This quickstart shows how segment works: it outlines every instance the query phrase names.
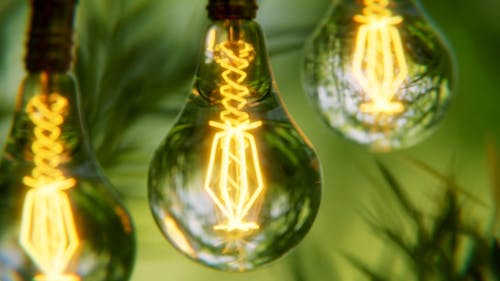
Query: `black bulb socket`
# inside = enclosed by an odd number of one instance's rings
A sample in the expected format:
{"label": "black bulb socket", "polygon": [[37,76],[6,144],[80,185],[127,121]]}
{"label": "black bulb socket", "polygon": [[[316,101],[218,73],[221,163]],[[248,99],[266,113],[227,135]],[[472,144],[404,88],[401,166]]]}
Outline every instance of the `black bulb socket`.
{"label": "black bulb socket", "polygon": [[27,54],[25,58],[25,65],[28,72],[35,73],[44,71],[51,72],[62,73],[67,72],[71,64],[72,56],[71,52],[72,48],[73,26],[75,6],[78,0],[31,0],[31,20],[29,30],[29,37],[27,43]]}
{"label": "black bulb socket", "polygon": [[233,20],[242,19],[251,20],[255,18],[258,7],[256,0],[209,0],[207,7],[208,15],[211,20],[224,20],[229,19]]}

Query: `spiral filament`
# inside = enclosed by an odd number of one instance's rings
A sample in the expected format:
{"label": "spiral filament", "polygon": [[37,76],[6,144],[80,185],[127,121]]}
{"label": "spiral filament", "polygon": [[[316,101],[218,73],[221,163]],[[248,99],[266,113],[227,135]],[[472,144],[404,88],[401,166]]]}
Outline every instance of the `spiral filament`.
{"label": "spiral filament", "polygon": [[229,232],[243,233],[260,228],[255,219],[258,212],[258,199],[262,196],[264,189],[256,142],[253,135],[249,131],[262,125],[262,121],[251,121],[248,113],[243,110],[248,102],[247,98],[250,94],[250,90],[243,83],[247,76],[245,69],[249,67],[254,55],[253,46],[242,40],[226,41],[217,45],[214,49],[216,63],[220,65],[223,70],[222,75],[223,82],[219,89],[222,98],[221,102],[224,108],[220,113],[220,121],[209,120],[209,125],[222,130],[216,133],[212,142],[206,179],[204,187],[222,215],[222,221],[215,225],[214,229]]}
{"label": "spiral filament", "polygon": [[408,73],[408,69],[399,31],[395,26],[403,21],[402,16],[393,16],[391,11],[387,7],[390,0],[364,0],[365,7],[362,15],[355,15],[354,20],[360,24],[356,39],[352,65],[353,70],[353,74],[370,100],[371,101],[360,104],[360,111],[366,113],[375,113],[396,114],[404,111],[404,106],[400,101],[394,100],[395,95],[403,83]]}
{"label": "spiral filament", "polygon": [[[67,99],[57,93],[47,94],[43,93],[35,96],[29,101],[26,110],[27,114],[34,125],[34,140],[31,146],[35,166],[32,170],[31,175],[23,178],[24,184],[31,188],[27,193],[24,200],[20,233],[20,243],[42,272],[35,277],[35,281],[78,281],[80,277],[65,272],[79,245],[79,241],[69,199],[65,191],[74,187],[77,181],[73,178],[67,178],[58,167],[64,161],[63,144],[59,139],[61,132],[61,128],[68,105]],[[47,75],[42,73],[42,82],[47,83]]]}

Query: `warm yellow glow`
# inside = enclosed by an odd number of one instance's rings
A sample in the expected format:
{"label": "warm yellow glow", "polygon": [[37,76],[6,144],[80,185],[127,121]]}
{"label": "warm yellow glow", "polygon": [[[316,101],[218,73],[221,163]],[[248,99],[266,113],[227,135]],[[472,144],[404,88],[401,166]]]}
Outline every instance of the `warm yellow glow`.
{"label": "warm yellow glow", "polygon": [[257,145],[254,137],[249,131],[262,125],[262,121],[251,121],[248,113],[244,111],[250,91],[243,83],[247,76],[245,69],[249,67],[254,55],[253,46],[242,40],[224,42],[215,46],[215,60],[224,70],[222,74],[223,82],[219,89],[222,99],[224,110],[220,112],[220,121],[209,120],[209,125],[222,130],[215,134],[212,144],[205,183],[205,189],[222,214],[222,221],[214,226],[214,230],[223,230],[228,232],[235,231],[245,232],[259,228],[258,224],[250,214],[255,214],[258,210],[257,202],[259,198],[263,194],[264,188],[261,170],[258,155]]}
{"label": "warm yellow glow", "polygon": [[[74,187],[77,181],[73,178],[67,178],[58,167],[65,160],[63,143],[59,139],[61,132],[60,127],[64,120],[64,115],[68,106],[68,102],[66,98],[56,93],[40,93],[32,98],[28,103],[26,111],[34,126],[34,140],[31,146],[35,166],[29,176],[24,177],[23,181],[25,185],[31,188],[27,193],[24,201],[20,232],[20,243],[27,253],[37,265],[42,273],[35,277],[35,281],[79,281],[79,276],[66,273],[68,265],[78,248],[79,244],[79,239],[77,234],[70,201],[65,191]],[[47,85],[47,74],[42,74],[42,84]]]}
{"label": "warm yellow glow", "polygon": [[400,88],[408,74],[408,69],[399,31],[395,26],[403,21],[402,16],[393,16],[391,11],[387,7],[390,0],[363,0],[366,6],[363,10],[363,14],[354,16],[355,21],[361,23],[359,27],[356,39],[352,66],[354,76],[360,84],[363,90],[367,95],[370,101],[360,104],[360,111],[367,113],[375,113],[396,114],[404,111],[404,106],[400,101],[394,100],[395,95]]}

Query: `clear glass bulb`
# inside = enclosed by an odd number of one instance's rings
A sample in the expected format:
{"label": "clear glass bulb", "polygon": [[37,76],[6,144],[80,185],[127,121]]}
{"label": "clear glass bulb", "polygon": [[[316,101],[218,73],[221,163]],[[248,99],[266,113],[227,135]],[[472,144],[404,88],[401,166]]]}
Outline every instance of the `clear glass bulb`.
{"label": "clear glass bulb", "polygon": [[452,94],[454,76],[453,61],[448,49],[440,37],[412,0],[338,0],[332,7],[326,18],[319,26],[306,45],[303,78],[305,89],[322,116],[332,128],[346,138],[376,151],[385,151],[408,147],[421,140],[432,132],[447,110]]}
{"label": "clear glass bulb", "polygon": [[213,268],[228,271],[242,271],[253,269],[276,259],[298,244],[310,228],[318,210],[321,195],[320,166],[313,148],[297,128],[287,113],[273,84],[262,33],[257,23],[250,20],[215,20],[208,29],[204,49],[192,90],[187,103],[166,138],[156,152],[150,167],[149,180],[149,199],[152,212],[161,230],[176,248],[192,259]]}
{"label": "clear glass bulb", "polygon": [[21,87],[11,130],[0,166],[0,281],[127,281],[132,271],[135,252],[135,241],[132,223],[127,211],[119,201],[101,172],[87,141],[81,122],[76,87],[70,75],[43,72],[27,76]]}

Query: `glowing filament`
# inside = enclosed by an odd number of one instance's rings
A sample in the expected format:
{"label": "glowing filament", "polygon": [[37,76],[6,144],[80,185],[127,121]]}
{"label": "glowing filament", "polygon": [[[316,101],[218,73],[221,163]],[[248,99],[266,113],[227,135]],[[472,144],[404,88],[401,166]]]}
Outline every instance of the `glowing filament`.
{"label": "glowing filament", "polygon": [[222,222],[214,226],[214,230],[235,231],[244,232],[260,228],[253,217],[258,210],[257,202],[264,189],[263,181],[258,156],[257,146],[254,137],[249,131],[262,125],[262,121],[251,121],[248,113],[243,110],[247,103],[247,96],[250,95],[250,90],[243,83],[247,76],[245,69],[249,67],[250,62],[253,58],[254,50],[252,46],[241,40],[234,42],[227,41],[218,45],[214,48],[216,53],[215,60],[224,70],[222,74],[223,83],[219,89],[222,99],[224,110],[220,112],[220,121],[209,120],[209,125],[222,130],[216,133],[212,142],[206,179],[204,187],[224,217]]}
{"label": "glowing filament", "polygon": [[356,15],[353,19],[361,24],[358,30],[352,64],[353,74],[370,100],[371,101],[360,104],[360,111],[367,113],[375,113],[396,114],[404,111],[404,105],[399,101],[394,100],[395,95],[403,83],[408,73],[407,65],[399,31],[395,26],[403,21],[402,16],[393,16],[391,12],[387,7],[389,0],[364,0],[366,6],[363,10],[363,15]]}
{"label": "glowing filament", "polygon": [[[30,176],[24,177],[23,181],[25,185],[31,187],[24,200],[20,234],[20,243],[27,253],[37,265],[42,273],[35,277],[35,281],[78,281],[79,277],[65,272],[79,245],[79,240],[76,230],[70,202],[65,191],[74,187],[77,181],[73,178],[67,178],[58,167],[64,159],[63,153],[64,149],[63,145],[59,139],[61,132],[60,126],[63,122],[68,102],[66,98],[56,93],[47,94],[41,94],[34,96],[28,103],[26,111],[34,126],[34,134],[35,138],[31,146],[35,165]],[[42,79],[46,83],[47,76],[43,74]]]}

